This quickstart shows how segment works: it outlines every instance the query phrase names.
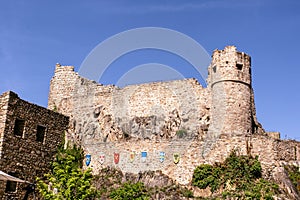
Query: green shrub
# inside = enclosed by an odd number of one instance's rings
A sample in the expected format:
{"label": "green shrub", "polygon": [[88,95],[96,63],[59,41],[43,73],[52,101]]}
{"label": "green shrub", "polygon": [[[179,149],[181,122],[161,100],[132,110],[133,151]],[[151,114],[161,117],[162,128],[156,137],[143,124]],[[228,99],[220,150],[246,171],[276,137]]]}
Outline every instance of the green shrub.
{"label": "green shrub", "polygon": [[55,160],[52,164],[52,169],[50,173],[45,175],[46,180],[44,180],[37,178],[37,186],[39,191],[45,200],[58,200],[62,199],[75,200],[81,200],[94,198],[97,194],[91,183],[92,179],[91,169],[84,171],[80,168],[82,167],[83,153],[82,149],[75,146],[71,147],[73,148],[68,147],[67,149],[60,148],[57,153]]}
{"label": "green shrub", "polygon": [[273,199],[273,196],[279,192],[279,186],[271,182],[267,181],[262,178],[261,170],[262,170],[260,162],[258,161],[258,157],[244,156],[245,155],[239,156],[237,155],[236,151],[232,151],[228,158],[222,163],[217,163],[213,165],[203,164],[197,167],[194,172],[192,180],[192,185],[204,189],[210,187],[212,194],[218,190],[222,189],[220,196],[224,199],[231,197],[242,199]]}
{"label": "green shrub", "polygon": [[178,138],[182,138],[186,136],[187,134],[187,130],[183,129],[179,129],[181,130],[176,131],[176,134]]}
{"label": "green shrub", "polygon": [[139,182],[137,183],[133,183],[127,182],[122,185],[122,186],[118,188],[113,190],[110,194],[110,198],[111,198],[114,200],[147,200],[151,197],[147,194],[146,188],[145,188],[143,183]]}

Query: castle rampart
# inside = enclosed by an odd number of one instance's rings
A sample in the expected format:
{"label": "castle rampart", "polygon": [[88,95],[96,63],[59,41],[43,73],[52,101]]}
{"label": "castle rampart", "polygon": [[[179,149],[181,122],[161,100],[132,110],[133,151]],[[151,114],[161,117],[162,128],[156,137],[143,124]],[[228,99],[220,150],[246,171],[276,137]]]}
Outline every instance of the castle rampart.
{"label": "castle rampart", "polygon": [[249,55],[237,51],[236,47],[230,46],[222,50],[214,51],[211,64],[208,69],[209,73],[207,89],[203,87],[194,79],[189,79],[133,85],[121,88],[111,85],[102,85],[79,76],[72,67],[56,66],[55,74],[51,82],[49,98],[49,109],[57,108],[58,111],[70,116],[71,120],[70,128],[68,132],[68,139],[81,144],[86,154],[90,154],[92,158],[89,165],[95,174],[102,168],[109,166],[118,168],[125,172],[137,173],[141,171],[154,170],[160,170],[180,183],[185,184],[190,183],[194,168],[203,163],[210,163],[221,162],[228,156],[232,149],[237,149],[239,153],[244,154],[258,155],[262,163],[265,177],[269,177],[272,172],[285,163],[299,164],[299,151],[300,147],[298,142],[279,140],[277,133],[269,137],[257,120],[254,102],[254,95],[251,80],[251,59]]}

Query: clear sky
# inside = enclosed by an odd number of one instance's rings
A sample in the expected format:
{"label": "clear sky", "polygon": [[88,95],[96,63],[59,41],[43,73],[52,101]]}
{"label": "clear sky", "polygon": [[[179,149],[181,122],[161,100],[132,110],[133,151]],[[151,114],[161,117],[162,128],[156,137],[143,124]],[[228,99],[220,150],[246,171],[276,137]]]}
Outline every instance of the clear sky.
{"label": "clear sky", "polygon": [[[209,0],[205,1],[197,0],[174,0],[170,1],[160,0],[151,1],[141,0],[125,0],[103,1],[99,0],[79,1],[40,1],[36,0],[10,1],[0,0],[0,93],[10,90],[15,91],[21,98],[46,107],[50,80],[53,75],[55,64],[72,65],[78,70],[85,58],[99,43],[112,36],[126,30],[142,27],[162,27],[178,31],[191,37],[204,47],[210,55],[214,49],[222,49],[227,45],[234,45],[241,51],[248,53],[252,58],[253,87],[255,94],[257,117],[267,131],[280,131],[283,138],[290,138],[300,140],[300,78],[300,65],[298,61],[300,54],[300,0],[271,0],[267,1],[261,0]],[[122,75],[124,71],[136,66],[152,62],[175,66],[186,77],[193,77],[193,72],[190,66],[177,56],[161,51],[148,49],[132,52],[123,56],[112,64],[101,82],[106,84],[116,82]]]}

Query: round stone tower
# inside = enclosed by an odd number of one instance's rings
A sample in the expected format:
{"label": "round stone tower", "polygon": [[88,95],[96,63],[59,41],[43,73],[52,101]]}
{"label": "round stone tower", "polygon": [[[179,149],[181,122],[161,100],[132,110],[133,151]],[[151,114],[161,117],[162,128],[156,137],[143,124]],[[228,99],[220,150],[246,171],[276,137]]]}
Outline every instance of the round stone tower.
{"label": "round stone tower", "polygon": [[251,57],[243,52],[238,52],[235,46],[228,46],[223,50],[216,50],[213,52],[211,64],[208,69],[209,74],[208,79],[208,87],[210,88],[212,97],[211,114],[211,122],[208,133],[215,136],[222,134],[231,135],[244,135],[252,133],[252,104],[251,67]]}

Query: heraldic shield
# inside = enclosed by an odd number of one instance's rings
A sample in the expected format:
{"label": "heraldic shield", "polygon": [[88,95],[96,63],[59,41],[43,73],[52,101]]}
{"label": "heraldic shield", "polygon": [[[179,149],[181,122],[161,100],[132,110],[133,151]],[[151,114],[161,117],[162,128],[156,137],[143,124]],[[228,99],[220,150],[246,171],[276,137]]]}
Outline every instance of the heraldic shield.
{"label": "heraldic shield", "polygon": [[130,152],[129,158],[130,162],[133,162],[135,158],[136,152],[132,151],[133,152]]}
{"label": "heraldic shield", "polygon": [[159,152],[159,159],[161,163],[164,162],[165,158],[165,152]]}
{"label": "heraldic shield", "polygon": [[178,164],[180,160],[180,154],[178,153],[174,153],[173,156],[173,160],[175,164]]}
{"label": "heraldic shield", "polygon": [[85,158],[86,156],[86,158],[85,162],[88,167],[91,161],[91,155],[90,154],[86,154]]}
{"label": "heraldic shield", "polygon": [[119,163],[120,155],[119,153],[114,153],[114,163],[117,164]]}
{"label": "heraldic shield", "polygon": [[147,154],[146,150],[145,152],[144,150],[142,153],[141,151],[141,158],[142,162],[146,162]]}
{"label": "heraldic shield", "polygon": [[104,164],[105,160],[105,154],[102,152],[101,151],[99,158],[99,162],[101,165]]}

